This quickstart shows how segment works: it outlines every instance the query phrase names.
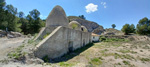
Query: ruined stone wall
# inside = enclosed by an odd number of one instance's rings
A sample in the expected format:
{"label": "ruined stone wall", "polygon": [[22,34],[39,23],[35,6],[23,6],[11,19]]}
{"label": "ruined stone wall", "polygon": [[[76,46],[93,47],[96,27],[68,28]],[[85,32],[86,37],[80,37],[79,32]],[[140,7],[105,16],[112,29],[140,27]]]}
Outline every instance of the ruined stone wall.
{"label": "ruined stone wall", "polygon": [[53,32],[53,30],[54,30],[58,27],[54,26],[49,26],[51,27],[46,27],[45,29],[45,27],[41,29],[41,30],[37,36],[34,40],[40,40],[44,39],[44,36]]}
{"label": "ruined stone wall", "polygon": [[91,42],[91,33],[87,32],[83,32],[78,30],[74,30],[69,28],[58,26],[60,27],[58,27],[48,36],[39,43],[36,47],[34,53],[36,57],[43,58],[45,56],[47,56],[52,59],[55,58],[60,57],[68,52],[70,52],[76,49],[84,46],[90,42]]}

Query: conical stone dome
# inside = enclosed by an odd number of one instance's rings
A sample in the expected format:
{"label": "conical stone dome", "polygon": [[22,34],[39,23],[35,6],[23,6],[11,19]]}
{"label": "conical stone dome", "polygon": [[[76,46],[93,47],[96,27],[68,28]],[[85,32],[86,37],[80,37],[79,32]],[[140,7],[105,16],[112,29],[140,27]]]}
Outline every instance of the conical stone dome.
{"label": "conical stone dome", "polygon": [[67,27],[69,23],[67,19],[66,14],[64,10],[61,6],[57,5],[58,6],[55,6],[49,15],[46,20],[46,27],[53,26],[62,26]]}

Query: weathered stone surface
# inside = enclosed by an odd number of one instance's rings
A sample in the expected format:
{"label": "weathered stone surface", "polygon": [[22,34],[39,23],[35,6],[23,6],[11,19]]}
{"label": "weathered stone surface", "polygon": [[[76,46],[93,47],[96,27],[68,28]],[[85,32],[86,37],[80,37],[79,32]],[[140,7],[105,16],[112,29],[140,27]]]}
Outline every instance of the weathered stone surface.
{"label": "weathered stone surface", "polygon": [[46,27],[53,26],[61,26],[68,27],[69,22],[68,22],[65,12],[62,7],[57,5],[58,6],[55,6],[49,15],[46,21]]}
{"label": "weathered stone surface", "polygon": [[61,57],[61,56],[65,54],[71,50],[73,51],[74,50],[81,47],[86,45],[87,44],[91,42],[91,33],[87,32],[83,32],[78,30],[73,30],[69,28],[63,27],[59,26],[61,27],[58,27],[48,36],[39,43],[36,47],[34,53],[36,57],[43,58],[45,56],[47,56],[52,59],[55,58]]}
{"label": "weathered stone surface", "polygon": [[45,27],[41,29],[41,30],[37,36],[34,40],[40,40],[44,39],[44,36],[49,34],[53,32],[53,30],[57,28],[56,26],[52,27],[54,26],[51,26],[47,27],[45,29]]}
{"label": "weathered stone surface", "polygon": [[81,25],[76,21],[71,21],[69,24],[69,28],[77,30],[81,30]]}
{"label": "weathered stone surface", "polygon": [[14,38],[23,36],[21,33],[17,32],[10,31],[6,32],[7,31],[0,30],[0,37],[4,37],[7,36],[9,38]]}
{"label": "weathered stone surface", "polygon": [[[56,6],[52,11],[46,21],[46,27],[43,29],[41,31],[38,36],[37,36],[35,40],[38,39],[42,39],[42,40],[36,47],[34,51],[34,55],[39,58],[44,58],[42,57],[47,56],[51,59],[57,58],[60,57],[68,52],[70,52],[77,49],[78,48],[79,48],[86,45],[87,44],[91,42],[91,33],[86,31],[88,30],[85,28],[87,27],[83,27],[84,32],[82,31],[81,30],[81,26],[78,22],[74,21],[70,23],[70,28],[68,28],[69,24],[64,11],[60,6]],[[74,29],[76,30],[73,29],[70,29],[72,24],[74,24],[78,26]],[[43,39],[43,36],[47,35],[47,33],[49,33],[48,36]]]}
{"label": "weathered stone surface", "polygon": [[6,31],[0,30],[0,37],[2,37],[6,36],[7,32],[6,34]]}
{"label": "weathered stone surface", "polygon": [[90,32],[91,32],[99,27],[100,25],[95,22],[82,19],[78,17],[74,16],[69,16],[68,19],[70,21],[76,21],[81,24],[81,25],[86,27],[89,33]]}
{"label": "weathered stone surface", "polygon": [[92,32],[96,34],[100,35],[105,31],[103,27],[101,26],[99,26],[99,27],[93,30]]}
{"label": "weathered stone surface", "polygon": [[87,28],[85,26],[81,26],[81,31],[86,32],[88,32]]}
{"label": "weathered stone surface", "polygon": [[125,34],[121,31],[116,29],[110,28],[109,29],[105,29],[105,31],[101,34],[104,35],[121,35]]}

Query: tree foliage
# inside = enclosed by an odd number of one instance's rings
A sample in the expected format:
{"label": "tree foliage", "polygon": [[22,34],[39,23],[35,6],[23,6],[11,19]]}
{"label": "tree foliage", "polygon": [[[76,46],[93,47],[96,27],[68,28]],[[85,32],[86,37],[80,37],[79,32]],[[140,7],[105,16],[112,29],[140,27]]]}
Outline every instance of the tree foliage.
{"label": "tree foliage", "polygon": [[114,24],[112,24],[112,28],[115,28],[117,26]]}
{"label": "tree foliage", "polygon": [[82,19],[86,19],[84,15],[80,15],[78,16]]}
{"label": "tree foliage", "polygon": [[125,35],[128,35],[130,33],[134,33],[135,31],[135,27],[132,23],[131,25],[129,24],[125,24],[121,30],[122,30],[122,33],[123,31]]}
{"label": "tree foliage", "polygon": [[0,9],[4,9],[2,8],[4,7],[6,3],[5,4],[5,0],[0,0]]}
{"label": "tree foliage", "polygon": [[5,30],[6,28],[10,31],[24,32],[22,33],[27,34],[33,34],[39,32],[40,28],[44,26],[45,26],[45,21],[42,21],[39,16],[40,16],[40,12],[36,9],[33,10],[29,12],[30,13],[26,16],[28,17],[25,17],[23,12],[19,12],[18,14],[17,10],[18,9],[12,6],[14,5],[6,5],[5,0],[0,0],[0,17],[1,15],[0,22],[0,29],[1,29]]}
{"label": "tree foliage", "polygon": [[144,17],[146,18],[141,19],[138,23],[136,29],[137,34],[145,35],[150,34],[150,20],[147,19],[149,18]]}

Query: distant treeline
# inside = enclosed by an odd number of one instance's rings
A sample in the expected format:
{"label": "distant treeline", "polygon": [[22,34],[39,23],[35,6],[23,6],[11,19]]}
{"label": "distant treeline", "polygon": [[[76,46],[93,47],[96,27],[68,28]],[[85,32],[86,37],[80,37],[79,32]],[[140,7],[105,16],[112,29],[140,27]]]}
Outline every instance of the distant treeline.
{"label": "distant treeline", "polygon": [[40,20],[42,19],[38,16],[40,16],[40,12],[36,9],[34,9],[31,11],[29,13],[26,17],[23,12],[19,12],[18,13],[17,8],[13,7],[13,5],[6,5],[6,4],[5,0],[0,0],[0,29],[11,31],[21,32],[25,34],[34,34],[39,32],[40,28],[45,26],[45,20]]}
{"label": "distant treeline", "polygon": [[136,26],[136,29],[135,27],[132,23],[131,25],[129,24],[125,24],[121,30],[126,34],[124,35],[128,35],[130,33],[134,33],[142,35],[149,35],[150,33],[150,20],[146,17],[142,19],[141,19]]}

